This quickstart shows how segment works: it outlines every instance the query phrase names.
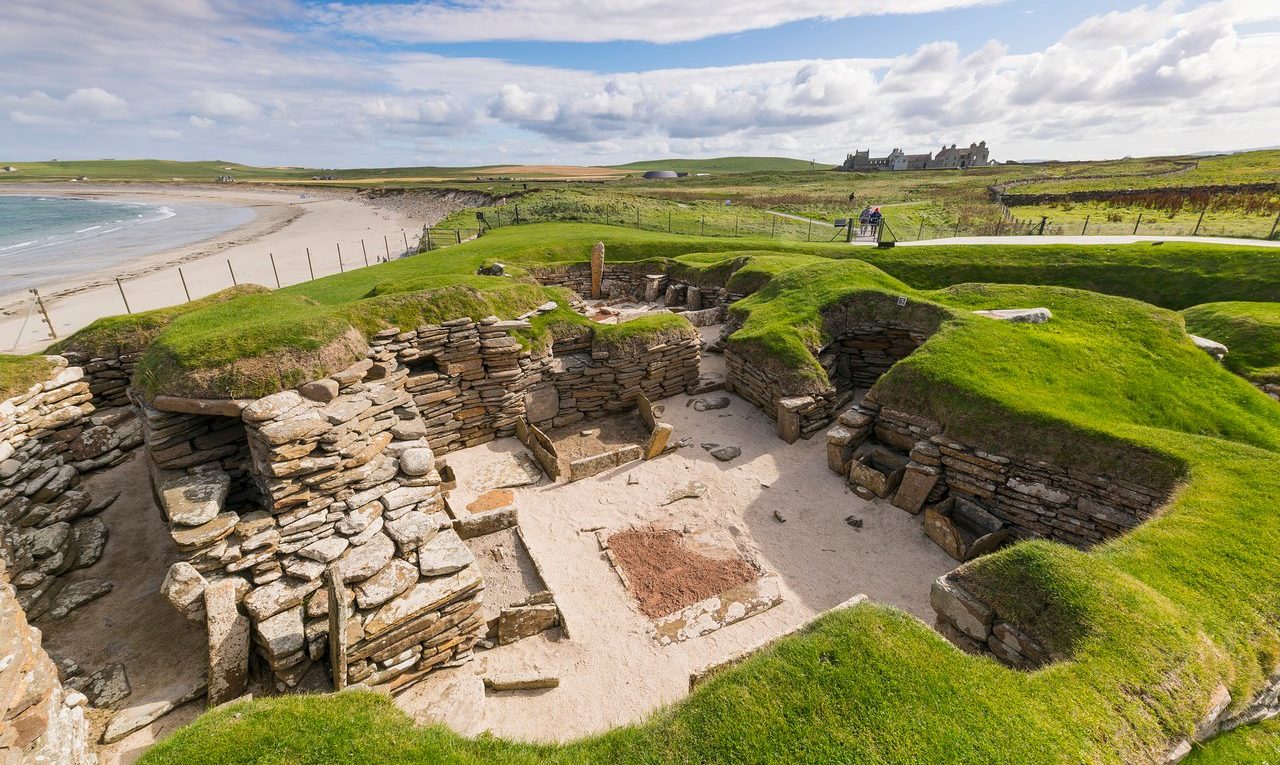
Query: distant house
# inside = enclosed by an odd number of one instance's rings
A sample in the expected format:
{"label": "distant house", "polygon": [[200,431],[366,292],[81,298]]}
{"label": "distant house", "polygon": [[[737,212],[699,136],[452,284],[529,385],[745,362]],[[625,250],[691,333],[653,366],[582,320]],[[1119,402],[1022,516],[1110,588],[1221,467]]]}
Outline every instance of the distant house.
{"label": "distant house", "polygon": [[222,175],[224,176],[218,176],[217,181],[219,183],[234,183],[235,179],[231,176]]}
{"label": "distant house", "polygon": [[972,145],[967,149],[960,149],[954,144],[949,147],[944,146],[935,157],[932,153],[920,154],[908,154],[896,147],[887,157],[871,157],[870,150],[860,150],[848,155],[840,170],[855,172],[963,169],[991,165],[989,149],[984,141]]}

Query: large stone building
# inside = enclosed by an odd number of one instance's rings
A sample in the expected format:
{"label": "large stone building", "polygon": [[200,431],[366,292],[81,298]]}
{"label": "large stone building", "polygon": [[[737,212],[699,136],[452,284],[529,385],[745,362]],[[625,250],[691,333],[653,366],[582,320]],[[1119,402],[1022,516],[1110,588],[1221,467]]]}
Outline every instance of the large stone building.
{"label": "large stone building", "polygon": [[972,144],[966,149],[959,149],[954,143],[950,147],[944,146],[935,157],[932,153],[920,154],[907,154],[897,147],[887,157],[871,158],[869,150],[859,151],[849,155],[839,169],[846,171],[862,172],[886,170],[926,170],[963,169],[973,167],[982,167],[991,165],[990,152],[984,140],[976,144]]}

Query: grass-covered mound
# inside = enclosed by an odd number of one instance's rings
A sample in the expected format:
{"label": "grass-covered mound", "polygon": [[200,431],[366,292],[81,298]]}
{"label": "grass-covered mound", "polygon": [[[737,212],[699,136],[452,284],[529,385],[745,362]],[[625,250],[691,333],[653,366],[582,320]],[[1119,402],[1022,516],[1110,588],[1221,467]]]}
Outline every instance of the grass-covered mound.
{"label": "grass-covered mound", "polygon": [[1226,344],[1230,351],[1223,361],[1227,368],[1253,382],[1261,384],[1280,383],[1280,302],[1221,302],[1195,306],[1182,312],[1189,332]]}
{"label": "grass-covered mound", "polygon": [[112,357],[139,352],[147,348],[160,332],[177,317],[204,309],[244,296],[268,294],[268,289],[257,285],[248,284],[233,287],[187,303],[133,314],[111,316],[98,319],[70,336],[54,343],[47,349],[49,353],[61,354],[74,351],[90,358],[98,356]]}
{"label": "grass-covered mound", "polygon": [[48,379],[52,373],[53,365],[43,355],[26,355],[22,356],[0,355],[0,401],[24,392],[34,384]]}
{"label": "grass-covered mound", "polygon": [[1183,765],[1275,765],[1280,762],[1280,718],[1240,728],[1222,735],[1195,749],[1189,757],[1183,761]]}
{"label": "grass-covered mound", "polygon": [[[735,310],[744,322],[735,343],[760,343],[801,370],[813,364],[811,348],[822,340],[824,309],[869,303],[871,311],[908,310],[937,327],[928,343],[882,378],[877,396],[944,421],[950,431],[981,448],[1039,454],[1062,465],[1086,467],[1178,489],[1163,514],[1128,535],[1086,553],[1049,542],[1019,545],[967,567],[965,581],[1044,638],[1064,660],[1026,674],[960,653],[921,623],[897,610],[869,605],[834,614],[721,675],[644,723],[561,746],[518,745],[489,737],[467,740],[439,727],[416,728],[386,700],[371,693],[261,700],[214,710],[147,753],[143,763],[615,763],[832,762],[931,765],[935,763],[1154,763],[1198,722],[1216,685],[1224,682],[1240,705],[1280,663],[1280,571],[1273,559],[1280,542],[1280,409],[1189,343],[1178,314],[1143,303],[1061,288],[970,285],[930,291],[917,290],[865,263],[805,261],[779,270]],[[568,244],[508,240],[502,252],[492,239],[457,249],[457,257],[498,258],[518,269],[522,252],[537,260],[570,254]],[[1047,325],[1011,325],[971,315],[972,309],[1047,306],[1055,315]],[[373,283],[324,286],[329,300],[368,293]],[[658,243],[665,259],[681,256],[671,242]],[[445,267],[451,255],[421,267]],[[703,267],[714,267],[716,258],[698,256]],[[411,260],[390,264],[409,273]]]}

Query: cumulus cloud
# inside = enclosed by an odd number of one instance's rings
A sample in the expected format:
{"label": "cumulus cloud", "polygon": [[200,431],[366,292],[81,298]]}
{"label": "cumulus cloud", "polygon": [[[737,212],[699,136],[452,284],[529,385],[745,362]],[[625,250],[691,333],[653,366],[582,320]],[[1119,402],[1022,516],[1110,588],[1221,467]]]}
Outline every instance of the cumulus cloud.
{"label": "cumulus cloud", "polygon": [[34,91],[25,96],[0,96],[0,106],[10,106],[10,119],[17,124],[28,125],[48,125],[78,123],[89,121],[110,121],[123,119],[129,116],[129,107],[123,99],[99,87],[76,89],[60,99],[41,91]]}
{"label": "cumulus cloud", "polygon": [[202,90],[192,94],[192,109],[202,117],[240,121],[248,121],[258,118],[263,112],[258,105],[235,93],[212,90]]}
{"label": "cumulus cloud", "polygon": [[[0,26],[0,147],[30,156],[66,156],[68,146],[89,146],[93,155],[221,157],[264,164],[399,165],[429,155],[431,164],[482,164],[497,154],[509,161],[567,162],[677,154],[786,153],[837,161],[855,147],[923,149],[986,138],[1000,157],[1047,156],[1070,158],[1270,145],[1280,109],[1280,35],[1259,34],[1247,24],[1280,21],[1280,6],[1272,0],[1220,0],[1195,6],[1165,2],[1086,20],[1040,51],[1013,54],[1003,42],[937,41],[890,58],[776,61],[743,65],[606,74],[361,44],[310,27],[315,7],[278,0],[248,6],[231,0],[121,0],[84,6],[65,0],[17,0],[6,7],[6,24]],[[431,12],[479,13],[501,7],[515,13],[581,11],[586,21],[607,16],[610,4],[580,8],[568,0],[497,4],[461,0]],[[745,25],[825,12],[804,0],[785,5],[750,0],[732,9]],[[649,30],[696,12],[714,21],[716,11],[653,0]],[[641,24],[625,13],[610,22],[620,28]],[[838,13],[866,12],[871,4],[852,3]],[[326,6],[336,25],[346,6]],[[522,37],[537,37],[537,24],[531,20]],[[409,4],[387,12],[421,11]]]}
{"label": "cumulus cloud", "polygon": [[1007,0],[850,0],[834,4],[826,0],[793,0],[785,4],[770,0],[741,0],[735,3],[712,4],[669,0],[465,0],[455,3],[421,2],[379,5],[333,2],[312,12],[315,21],[347,31],[383,39],[414,42],[442,42],[516,40],[595,42],[628,40],[664,43],[691,41],[719,35],[768,28],[792,22],[815,19],[830,20],[872,15],[915,14],[1001,3]]}

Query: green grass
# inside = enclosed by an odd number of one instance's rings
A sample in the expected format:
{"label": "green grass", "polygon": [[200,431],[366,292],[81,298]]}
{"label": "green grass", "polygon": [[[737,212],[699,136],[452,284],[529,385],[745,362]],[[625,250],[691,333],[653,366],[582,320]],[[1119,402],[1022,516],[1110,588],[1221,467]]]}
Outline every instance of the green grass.
{"label": "green grass", "polygon": [[[1225,683],[1241,704],[1280,663],[1280,570],[1274,564],[1280,529],[1273,498],[1280,494],[1280,408],[1190,344],[1179,314],[1138,301],[1059,287],[972,284],[934,288],[910,283],[853,258],[827,259],[822,248],[743,255],[710,240],[690,241],[638,231],[607,237],[599,227],[528,227],[441,253],[436,259],[398,261],[382,274],[389,283],[415,272],[467,271],[490,257],[521,267],[585,259],[591,241],[605,237],[612,260],[712,271],[728,260],[760,261],[759,289],[733,309],[744,323],[730,343],[760,346],[794,370],[812,369],[812,349],[824,341],[820,313],[838,307],[936,330],[927,344],[881,379],[879,400],[937,418],[954,434],[979,448],[1039,456],[1058,465],[1118,473],[1156,486],[1179,487],[1161,515],[1126,536],[1086,553],[1049,542],[1018,545],[966,567],[965,583],[1038,632],[1065,659],[1034,673],[1019,672],[958,652],[920,622],[894,609],[865,605],[826,616],[810,628],[719,675],[684,700],[635,725],[559,746],[532,746],[484,736],[467,740],[437,726],[416,728],[384,698],[370,694],[263,699],[212,711],[145,754],[144,765],[176,763],[615,763],[823,762],[929,765],[972,763],[1154,763],[1196,724],[1216,684]],[[1149,248],[1110,253],[1094,261],[1093,280],[1109,266],[1122,272],[1107,281],[1123,287],[1130,261],[1146,258],[1149,278],[1189,271],[1229,283],[1233,254],[1208,252],[1203,269],[1192,269],[1193,253]],[[308,284],[313,300],[338,304],[368,293],[376,276],[357,274]],[[1055,316],[1047,325],[1013,325],[974,316],[976,308],[1048,306]],[[983,264],[994,275],[1004,263],[1019,276],[1032,266],[1068,282],[1079,273],[1004,251]],[[910,261],[914,252],[857,251]],[[956,269],[972,250],[942,257]]]}
{"label": "green grass", "polygon": [[1181,765],[1280,765],[1280,718],[1272,720],[1241,728],[1219,736],[1202,746],[1196,748]]}
{"label": "green grass", "polygon": [[1280,183],[1280,150],[1265,150],[1201,158],[1187,157],[1179,161],[1196,163],[1196,167],[1186,172],[1172,174],[1125,177],[1118,176],[1110,179],[1066,180],[1029,185],[1015,189],[1013,193],[1060,193],[1074,191],[1144,189],[1214,185],[1265,183]]}
{"label": "green grass", "polygon": [[53,366],[43,355],[16,356],[0,354],[0,402],[24,392],[34,384],[49,379]]}
{"label": "green grass", "polygon": [[1182,312],[1189,332],[1226,344],[1229,351],[1223,362],[1230,370],[1255,383],[1280,383],[1280,303],[1268,302],[1221,302],[1195,306]]}
{"label": "green grass", "polygon": [[[354,330],[367,336],[387,326],[408,327],[463,316],[516,316],[558,296],[527,280],[528,269],[585,261],[595,240],[606,241],[609,262],[636,264],[636,268],[664,270],[717,284],[726,276],[731,290],[752,293],[793,268],[859,258],[915,289],[936,289],[953,283],[998,281],[1067,286],[1133,297],[1174,309],[1218,299],[1248,300],[1280,293],[1280,250],[1170,243],[1165,245],[944,247],[879,249],[830,244],[687,236],[609,226],[578,224],[533,224],[499,229],[474,242],[259,294],[260,288],[232,290],[182,306],[134,315],[102,319],[50,348],[98,355],[109,350],[131,352],[148,348],[138,367],[138,380],[147,391],[215,397],[261,395],[333,371],[355,351],[347,338],[340,349],[328,347]],[[506,263],[510,277],[476,277],[479,266],[496,261]],[[795,354],[779,353],[779,358],[812,377],[811,364]],[[528,337],[531,344],[547,338]]]}

